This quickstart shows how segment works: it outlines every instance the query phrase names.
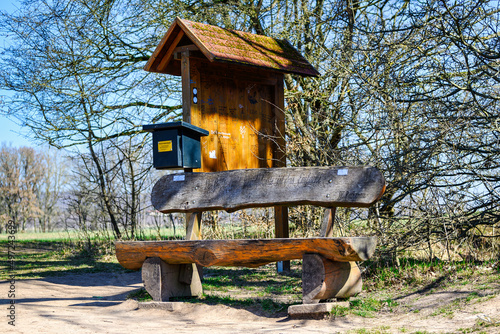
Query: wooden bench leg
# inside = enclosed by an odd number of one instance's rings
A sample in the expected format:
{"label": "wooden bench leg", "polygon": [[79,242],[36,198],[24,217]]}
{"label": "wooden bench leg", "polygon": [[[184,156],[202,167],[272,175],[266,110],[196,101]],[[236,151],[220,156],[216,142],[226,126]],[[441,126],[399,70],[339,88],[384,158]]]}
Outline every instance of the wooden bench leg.
{"label": "wooden bench leg", "polygon": [[202,294],[202,288],[200,276],[197,266],[194,264],[175,265],[166,263],[159,258],[155,257],[153,258],[147,258],[144,262],[142,268],[142,279],[145,289],[152,297],[154,301],[167,301],[172,297],[198,296]]}
{"label": "wooden bench leg", "polygon": [[303,259],[302,284],[303,294],[303,304],[312,304],[317,303],[321,300],[333,298],[347,298],[355,295],[361,291],[362,287],[362,283],[361,274],[356,262],[338,262],[329,260],[318,254],[304,254]]}

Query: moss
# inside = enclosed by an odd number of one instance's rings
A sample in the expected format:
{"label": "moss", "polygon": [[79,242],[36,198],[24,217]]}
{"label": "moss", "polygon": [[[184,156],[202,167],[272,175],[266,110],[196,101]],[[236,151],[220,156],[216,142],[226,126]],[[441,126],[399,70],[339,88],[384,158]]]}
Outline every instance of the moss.
{"label": "moss", "polygon": [[216,26],[183,20],[183,22],[202,43],[210,46],[209,50],[212,54],[216,55],[216,59],[226,61],[243,64],[301,73],[307,75],[315,75],[318,73],[297,50],[285,40],[280,40],[265,36],[239,31],[235,31],[221,28]]}

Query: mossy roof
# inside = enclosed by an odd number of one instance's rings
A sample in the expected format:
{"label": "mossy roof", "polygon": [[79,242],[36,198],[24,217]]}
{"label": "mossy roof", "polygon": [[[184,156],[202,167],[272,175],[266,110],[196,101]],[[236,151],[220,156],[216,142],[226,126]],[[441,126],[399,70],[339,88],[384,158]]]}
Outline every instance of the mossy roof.
{"label": "mossy roof", "polygon": [[[306,76],[319,76],[319,72],[286,40],[280,40],[265,36],[239,31],[226,29],[211,25],[176,18],[149,60],[144,70],[155,72],[168,72],[165,70],[172,57],[172,51],[183,38],[179,35],[184,35],[212,62],[227,62],[245,66],[251,66]],[[170,58],[165,61],[164,57]]]}

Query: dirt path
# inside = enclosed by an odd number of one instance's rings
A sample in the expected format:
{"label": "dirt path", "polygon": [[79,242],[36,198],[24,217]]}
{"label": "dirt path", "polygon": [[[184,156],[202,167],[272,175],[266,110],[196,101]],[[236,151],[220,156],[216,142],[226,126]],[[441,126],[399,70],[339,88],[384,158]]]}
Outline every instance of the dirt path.
{"label": "dirt path", "polygon": [[398,300],[399,306],[391,312],[378,312],[374,318],[361,317],[352,315],[331,320],[291,320],[286,317],[273,318],[260,316],[249,311],[220,305],[185,304],[180,310],[174,312],[138,309],[135,301],[125,299],[129,293],[141,287],[140,273],[97,273],[81,275],[69,275],[40,279],[15,281],[15,326],[8,325],[9,299],[5,299],[8,295],[10,284],[6,282],[0,282],[1,304],[0,333],[165,333],[335,333],[340,332],[363,333],[413,333],[417,331],[437,333],[464,333],[464,329],[484,324],[480,329],[486,333],[500,333],[500,326],[492,325],[500,319],[500,283],[492,284],[491,288],[474,293],[474,298],[466,303],[463,302],[465,296],[471,296],[471,291],[465,287],[452,291],[424,291],[406,296],[401,296]]}

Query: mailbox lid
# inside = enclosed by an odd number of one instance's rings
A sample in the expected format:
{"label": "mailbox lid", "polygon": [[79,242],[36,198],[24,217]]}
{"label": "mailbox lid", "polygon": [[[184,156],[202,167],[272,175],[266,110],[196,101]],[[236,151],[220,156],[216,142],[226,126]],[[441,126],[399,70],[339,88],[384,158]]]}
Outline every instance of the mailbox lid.
{"label": "mailbox lid", "polygon": [[201,136],[205,136],[209,135],[209,131],[198,127],[186,122],[182,121],[177,121],[179,122],[157,123],[158,124],[143,125],[143,130],[148,132],[152,132],[175,129],[181,130],[182,133],[185,133],[185,131],[190,132],[201,137]]}

